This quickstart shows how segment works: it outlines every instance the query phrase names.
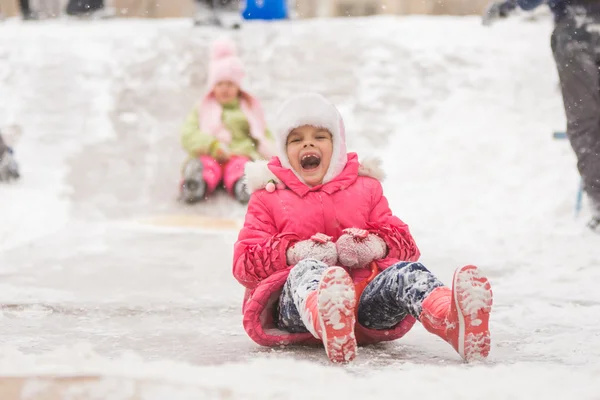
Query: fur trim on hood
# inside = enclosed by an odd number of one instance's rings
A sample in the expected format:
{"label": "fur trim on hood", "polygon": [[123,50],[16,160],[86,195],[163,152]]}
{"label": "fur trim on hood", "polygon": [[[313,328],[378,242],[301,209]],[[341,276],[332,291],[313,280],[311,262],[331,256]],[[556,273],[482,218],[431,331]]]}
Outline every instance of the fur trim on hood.
{"label": "fur trim on hood", "polygon": [[[259,190],[266,188],[267,184],[271,181],[275,186],[283,184],[279,180],[268,168],[268,161],[260,160],[257,161],[245,163],[245,177],[246,189],[250,195],[251,194]],[[371,157],[366,157],[360,164],[358,172],[359,176],[364,176],[373,178],[381,182],[383,182],[385,178],[385,173],[381,167],[381,161],[379,158]]]}

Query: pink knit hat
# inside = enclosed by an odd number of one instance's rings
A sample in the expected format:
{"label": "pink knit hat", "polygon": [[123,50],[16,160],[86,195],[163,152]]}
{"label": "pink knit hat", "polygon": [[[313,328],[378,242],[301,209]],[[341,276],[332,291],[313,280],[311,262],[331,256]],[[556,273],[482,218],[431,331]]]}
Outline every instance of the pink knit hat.
{"label": "pink knit hat", "polygon": [[241,87],[242,81],[245,76],[245,73],[242,61],[237,55],[236,46],[234,42],[228,39],[222,38],[214,41],[211,47],[210,54],[207,88],[210,93],[219,81],[231,81]]}

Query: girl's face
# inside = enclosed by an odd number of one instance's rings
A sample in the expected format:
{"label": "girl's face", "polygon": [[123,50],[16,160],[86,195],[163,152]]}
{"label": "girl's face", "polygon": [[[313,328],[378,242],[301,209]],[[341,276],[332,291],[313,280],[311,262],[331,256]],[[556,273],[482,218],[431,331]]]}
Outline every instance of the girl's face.
{"label": "girl's face", "polygon": [[240,87],[233,82],[229,81],[219,81],[216,85],[213,91],[215,97],[217,101],[222,105],[233,101],[238,98],[240,91]]}
{"label": "girl's face", "polygon": [[314,186],[321,184],[326,173],[329,168],[332,156],[333,146],[332,135],[328,130],[308,125],[304,125],[294,129],[290,133],[287,138],[286,147],[287,156],[290,163],[295,172],[304,179],[307,185]]}

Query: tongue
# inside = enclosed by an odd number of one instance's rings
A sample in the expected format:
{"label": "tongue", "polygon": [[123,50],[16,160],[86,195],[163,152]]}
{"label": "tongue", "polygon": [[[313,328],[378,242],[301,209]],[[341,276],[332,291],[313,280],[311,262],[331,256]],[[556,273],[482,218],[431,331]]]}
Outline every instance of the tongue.
{"label": "tongue", "polygon": [[317,168],[320,164],[320,160],[318,157],[314,156],[310,156],[305,158],[301,161],[301,165],[303,169],[305,169],[309,170]]}

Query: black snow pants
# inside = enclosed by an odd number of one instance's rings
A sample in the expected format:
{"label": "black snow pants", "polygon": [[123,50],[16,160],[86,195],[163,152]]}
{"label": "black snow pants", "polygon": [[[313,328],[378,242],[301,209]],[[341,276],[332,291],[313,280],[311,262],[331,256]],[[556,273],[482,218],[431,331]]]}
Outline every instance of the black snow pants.
{"label": "black snow pants", "polygon": [[551,41],[551,45],[559,76],[567,122],[567,135],[577,158],[578,168],[583,180],[584,188],[590,199],[596,215],[600,215],[600,25],[600,2],[591,2],[584,6],[567,7],[566,12],[557,20]]}

